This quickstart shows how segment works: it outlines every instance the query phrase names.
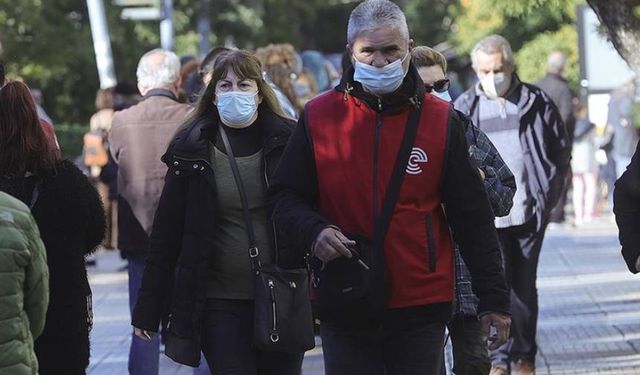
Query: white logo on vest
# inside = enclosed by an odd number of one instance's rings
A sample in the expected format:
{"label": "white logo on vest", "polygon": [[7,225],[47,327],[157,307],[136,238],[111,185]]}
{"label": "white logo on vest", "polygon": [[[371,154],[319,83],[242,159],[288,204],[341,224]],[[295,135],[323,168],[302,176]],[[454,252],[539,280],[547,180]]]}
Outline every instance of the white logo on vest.
{"label": "white logo on vest", "polygon": [[418,164],[419,163],[424,163],[428,162],[428,158],[426,152],[420,148],[414,147],[412,150],[411,155],[407,164],[406,173],[413,175],[416,175],[422,173],[422,170]]}

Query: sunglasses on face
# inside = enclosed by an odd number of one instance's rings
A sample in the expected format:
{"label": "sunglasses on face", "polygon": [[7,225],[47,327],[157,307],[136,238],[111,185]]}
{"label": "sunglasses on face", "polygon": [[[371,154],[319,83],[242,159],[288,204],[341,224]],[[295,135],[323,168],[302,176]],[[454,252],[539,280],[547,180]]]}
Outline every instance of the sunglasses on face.
{"label": "sunglasses on face", "polygon": [[435,91],[439,93],[442,93],[448,90],[450,86],[450,80],[448,79],[443,79],[441,80],[436,81],[432,84],[426,84],[424,85],[426,92],[431,93],[429,92]]}

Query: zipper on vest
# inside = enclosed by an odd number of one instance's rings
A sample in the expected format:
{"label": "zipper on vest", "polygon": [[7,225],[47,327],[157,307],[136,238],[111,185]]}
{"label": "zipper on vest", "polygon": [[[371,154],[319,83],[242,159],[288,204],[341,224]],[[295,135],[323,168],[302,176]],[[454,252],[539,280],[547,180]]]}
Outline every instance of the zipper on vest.
{"label": "zipper on vest", "polygon": [[431,214],[426,214],[425,219],[425,223],[427,239],[427,249],[428,257],[429,269],[432,273],[436,271],[436,250],[435,237],[432,217]]}
{"label": "zipper on vest", "polygon": [[376,116],[376,121],[374,133],[374,149],[373,172],[373,214],[374,226],[373,230],[376,231],[375,224],[377,223],[379,214],[378,190],[379,170],[379,156],[380,136],[382,125],[382,118],[379,112]]}

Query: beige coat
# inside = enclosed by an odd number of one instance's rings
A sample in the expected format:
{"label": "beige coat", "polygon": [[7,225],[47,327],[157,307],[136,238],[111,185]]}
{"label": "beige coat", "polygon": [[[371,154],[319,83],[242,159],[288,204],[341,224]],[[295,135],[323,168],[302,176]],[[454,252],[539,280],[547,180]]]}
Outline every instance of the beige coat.
{"label": "beige coat", "polygon": [[110,150],[115,161],[118,165],[118,192],[129,204],[135,216],[147,234],[150,235],[154,216],[164,184],[164,178],[168,168],[160,159],[177,129],[185,120],[191,108],[187,105],[179,103],[164,95],[156,95],[152,93],[141,102],[134,106],[116,113],[113,119],[109,138]]}

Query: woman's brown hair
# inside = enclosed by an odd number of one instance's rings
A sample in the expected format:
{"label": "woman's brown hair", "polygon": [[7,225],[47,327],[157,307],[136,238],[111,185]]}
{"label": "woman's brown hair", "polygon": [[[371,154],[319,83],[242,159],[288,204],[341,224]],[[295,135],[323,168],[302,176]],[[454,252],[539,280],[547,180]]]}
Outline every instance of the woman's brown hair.
{"label": "woman's brown hair", "polygon": [[226,77],[228,71],[231,70],[235,73],[239,80],[253,80],[257,83],[258,89],[258,93],[263,99],[258,109],[265,108],[280,116],[285,116],[275,93],[263,77],[260,61],[254,55],[247,51],[241,50],[235,50],[222,53],[217,59],[215,63],[212,75],[212,79],[197,103],[196,108],[191,118],[198,118],[204,116],[213,112],[215,108],[214,102],[215,98],[215,90],[217,82]]}
{"label": "woman's brown hair", "polygon": [[23,82],[13,81],[0,88],[0,176],[10,176],[22,177],[27,171],[37,175],[52,171],[60,159],[58,151],[46,136],[38,117],[36,108],[28,87]]}

